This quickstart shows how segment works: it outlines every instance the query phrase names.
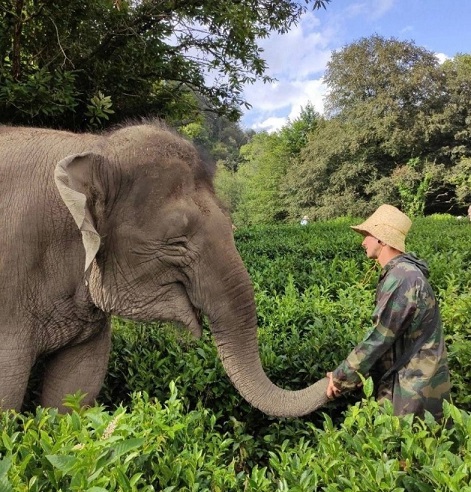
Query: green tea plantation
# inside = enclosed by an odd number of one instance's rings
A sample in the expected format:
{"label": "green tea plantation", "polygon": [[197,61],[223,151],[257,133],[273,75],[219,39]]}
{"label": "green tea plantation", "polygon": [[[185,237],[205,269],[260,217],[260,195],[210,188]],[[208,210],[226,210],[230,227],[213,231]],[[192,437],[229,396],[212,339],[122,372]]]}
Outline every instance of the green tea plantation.
{"label": "green tea plantation", "polygon": [[[414,221],[407,247],[429,262],[432,284],[439,298],[446,336],[452,380],[452,402],[444,404],[445,421],[438,423],[428,414],[424,420],[393,417],[390,405],[379,406],[372,396],[372,380],[365,380],[363,388],[302,419],[270,418],[248,405],[232,387],[217,357],[209,330],[197,341],[181,329],[167,324],[140,324],[114,318],[114,340],[108,375],[96,407],[80,408],[81,394],[71,395],[65,400],[71,411],[66,416],[30,403],[25,413],[0,413],[0,492],[213,491],[288,491],[292,492],[339,491],[435,492],[440,491],[471,492],[471,222],[448,216],[432,216]],[[306,387],[336,367],[368,330],[379,268],[363,254],[360,237],[348,227],[354,220],[342,219],[329,222],[237,229],[236,242],[254,283],[259,323],[260,354],[267,374],[278,385],[292,389]]]}

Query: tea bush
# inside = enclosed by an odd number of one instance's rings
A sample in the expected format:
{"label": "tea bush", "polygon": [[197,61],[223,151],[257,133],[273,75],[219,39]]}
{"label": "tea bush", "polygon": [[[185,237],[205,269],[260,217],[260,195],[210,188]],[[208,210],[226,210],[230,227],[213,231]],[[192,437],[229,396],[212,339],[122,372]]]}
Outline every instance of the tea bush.
{"label": "tea bush", "polygon": [[80,396],[68,398],[71,414],[61,416],[54,410],[38,408],[34,414],[24,415],[6,412],[0,416],[0,488],[1,492],[84,491],[92,492],[121,491],[258,491],[262,492],[289,491],[428,491],[470,492],[471,446],[468,437],[471,430],[471,414],[445,403],[445,424],[439,424],[428,414],[423,421],[410,416],[403,418],[393,416],[391,404],[381,407],[373,400],[365,399],[348,408],[341,424],[337,426],[325,415],[322,428],[307,422],[293,433],[287,432],[292,423],[279,421],[276,427],[284,427],[285,432],[253,436],[245,432],[243,423],[233,421],[232,432],[222,432],[212,411],[203,407],[187,412],[171,384],[169,400],[162,404],[143,393],[133,394],[129,408],[120,406],[111,412],[99,407],[80,409]]}
{"label": "tea bush", "polygon": [[0,462],[0,488],[2,492],[26,490],[34,492],[55,490],[101,492],[120,490],[124,491],[183,490],[231,490],[242,484],[242,477],[235,472],[234,452],[237,448],[234,439],[219,433],[215,428],[215,417],[209,410],[203,409],[185,413],[180,400],[176,398],[175,386],[170,385],[171,397],[162,407],[157,400],[150,400],[146,394],[135,394],[131,402],[132,412],[120,406],[111,414],[100,407],[79,409],[79,398],[68,399],[73,410],[70,415],[60,416],[56,411],[39,409],[30,417],[12,414],[2,414],[2,458]]}
{"label": "tea bush", "polygon": [[[0,491],[210,491],[471,491],[470,479],[471,387],[471,314],[470,223],[449,217],[437,216],[414,220],[408,247],[429,262],[431,281],[439,298],[446,336],[452,379],[453,404],[445,404],[445,421],[439,425],[428,415],[424,420],[394,417],[389,406],[380,407],[371,397],[371,381],[366,381],[363,391],[336,400],[320,411],[299,419],[274,419],[249,406],[235,391],[224,372],[207,325],[200,341],[166,323],[143,324],[114,319],[113,351],[105,384],[99,398],[100,407],[80,409],[80,395],[67,399],[72,413],[60,416],[53,410],[39,408],[22,414],[7,412],[0,415]],[[360,249],[361,237],[348,228],[356,219],[342,219],[305,226],[292,225],[237,229],[236,243],[254,283],[258,317],[260,354],[267,374],[277,385],[293,389],[305,387],[336,366],[368,330],[379,269]]]}

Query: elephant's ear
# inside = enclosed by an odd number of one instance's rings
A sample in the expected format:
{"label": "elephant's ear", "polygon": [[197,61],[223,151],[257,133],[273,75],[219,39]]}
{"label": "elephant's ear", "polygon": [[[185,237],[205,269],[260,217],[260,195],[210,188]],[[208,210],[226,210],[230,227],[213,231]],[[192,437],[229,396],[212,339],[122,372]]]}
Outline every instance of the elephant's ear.
{"label": "elephant's ear", "polygon": [[86,181],[91,179],[92,173],[91,167],[93,163],[100,159],[97,155],[90,152],[85,153],[70,155],[60,161],[56,166],[54,174],[55,182],[63,201],[66,205],[74,219],[82,235],[82,241],[86,252],[85,271],[87,271],[96,255],[100,246],[100,237],[95,227],[94,221],[87,202],[87,197],[86,190],[91,188],[91,184]]}

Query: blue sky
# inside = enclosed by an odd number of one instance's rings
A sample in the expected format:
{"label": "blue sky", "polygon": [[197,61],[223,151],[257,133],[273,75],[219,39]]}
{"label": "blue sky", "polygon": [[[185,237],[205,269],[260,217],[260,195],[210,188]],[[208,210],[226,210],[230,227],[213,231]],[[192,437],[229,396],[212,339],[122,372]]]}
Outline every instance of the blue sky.
{"label": "blue sky", "polygon": [[246,98],[252,106],[251,111],[246,111],[241,121],[241,126],[247,129],[274,131],[299,116],[300,109],[311,102],[319,113],[323,113],[323,98],[326,89],[321,80],[332,51],[337,51],[357,40],[377,34],[388,39],[392,37],[406,41],[414,41],[416,45],[436,53],[440,60],[452,57],[458,53],[471,53],[471,0],[331,0],[326,10],[308,11],[297,25],[283,36],[277,35],[260,42],[268,67],[267,74],[278,80],[271,84],[258,83],[247,86],[244,92]]}

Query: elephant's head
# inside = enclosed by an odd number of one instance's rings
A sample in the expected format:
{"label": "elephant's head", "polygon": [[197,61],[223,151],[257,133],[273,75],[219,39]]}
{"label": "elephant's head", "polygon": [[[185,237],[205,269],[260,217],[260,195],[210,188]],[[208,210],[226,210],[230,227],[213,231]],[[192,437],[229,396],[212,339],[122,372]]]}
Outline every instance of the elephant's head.
{"label": "elephant's head", "polygon": [[268,414],[280,416],[298,416],[308,413],[325,404],[326,379],[306,389],[292,392],[281,389],[271,383],[262,369],[258,351],[256,313],[252,284],[234,243],[231,221],[216,198],[212,186],[212,174],[191,144],[170,132],[152,125],[139,125],[125,128],[110,134],[97,148],[67,157],[57,164],[55,178],[60,193],[81,231],[86,254],[85,272],[93,302],[105,312],[136,320],[174,320],[182,323],[197,336],[201,334],[200,312],[207,316],[226,372],[241,395],[253,405]]}

